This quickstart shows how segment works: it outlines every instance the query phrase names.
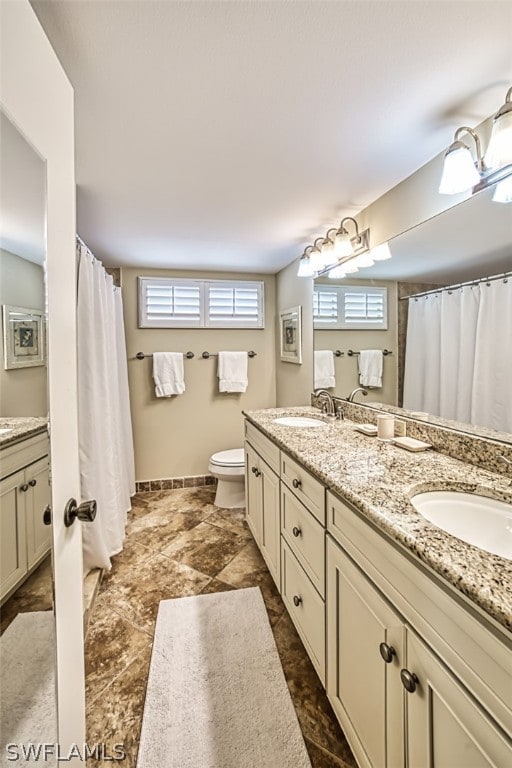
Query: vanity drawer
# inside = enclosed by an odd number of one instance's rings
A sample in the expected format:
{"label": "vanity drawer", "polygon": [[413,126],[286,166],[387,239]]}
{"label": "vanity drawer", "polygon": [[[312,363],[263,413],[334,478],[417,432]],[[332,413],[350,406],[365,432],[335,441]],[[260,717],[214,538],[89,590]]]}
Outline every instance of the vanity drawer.
{"label": "vanity drawer", "polygon": [[286,486],[282,485],[281,496],[281,530],[282,534],[321,596],[325,599],[325,530],[302,503],[292,494]]}
{"label": "vanity drawer", "polygon": [[301,502],[307,507],[323,526],[325,526],[325,490],[324,486],[299,464],[285,454],[281,452],[281,478],[288,486]]}
{"label": "vanity drawer", "polygon": [[282,575],[281,584],[281,592],[284,602],[310,657],[323,685],[325,686],[325,603],[315,589],[308,577],[284,539],[282,539],[281,560]]}
{"label": "vanity drawer", "polygon": [[13,473],[45,456],[49,454],[49,441],[48,434],[46,431],[39,434],[3,448],[0,452],[0,477],[5,477]]}
{"label": "vanity drawer", "polygon": [[270,467],[279,475],[279,471],[280,449],[259,430],[246,420],[245,425],[245,435],[246,439]]}

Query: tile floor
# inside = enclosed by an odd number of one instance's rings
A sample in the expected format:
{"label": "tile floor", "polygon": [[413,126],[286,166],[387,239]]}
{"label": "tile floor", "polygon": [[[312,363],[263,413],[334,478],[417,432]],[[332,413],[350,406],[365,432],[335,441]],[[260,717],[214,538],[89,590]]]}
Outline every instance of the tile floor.
{"label": "tile floor", "polygon": [[[113,744],[123,743],[127,753],[124,768],[135,766],[155,620],[159,601],[182,596],[256,586],[260,587],[265,601],[288,685],[302,730],[313,768],[354,768],[356,764],[318,678],[287,613],[271,577],[246,525],[243,510],[222,510],[213,506],[214,488],[204,487],[179,490],[141,493],[133,498],[124,551],[113,559],[113,569],[105,575],[91,613],[86,648],[87,743],[107,743],[113,752]],[[93,759],[87,765],[97,765]]]}
{"label": "tile floor", "polygon": [[0,612],[0,636],[6,630],[17,614],[35,611],[45,611],[53,609],[53,596],[51,562],[51,557],[49,553],[30,576],[2,606]]}

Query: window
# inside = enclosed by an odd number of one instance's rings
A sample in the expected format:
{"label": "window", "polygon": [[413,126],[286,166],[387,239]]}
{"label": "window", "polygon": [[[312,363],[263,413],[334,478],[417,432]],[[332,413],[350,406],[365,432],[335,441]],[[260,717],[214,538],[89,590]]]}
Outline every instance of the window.
{"label": "window", "polygon": [[139,277],[139,328],[264,328],[264,282],[242,281],[199,280],[179,278],[155,278]]}
{"label": "window", "polygon": [[374,329],[387,330],[387,288],[362,286],[331,286],[320,284],[314,286],[313,309],[314,327],[318,329]]}

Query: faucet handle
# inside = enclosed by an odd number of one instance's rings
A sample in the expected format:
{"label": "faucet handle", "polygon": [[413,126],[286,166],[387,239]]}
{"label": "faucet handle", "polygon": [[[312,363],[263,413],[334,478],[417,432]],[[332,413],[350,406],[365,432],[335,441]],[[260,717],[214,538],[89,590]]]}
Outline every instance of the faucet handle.
{"label": "faucet handle", "polygon": [[344,412],[342,403],[338,402],[336,402],[334,407],[335,411],[335,416],[337,420],[344,420]]}

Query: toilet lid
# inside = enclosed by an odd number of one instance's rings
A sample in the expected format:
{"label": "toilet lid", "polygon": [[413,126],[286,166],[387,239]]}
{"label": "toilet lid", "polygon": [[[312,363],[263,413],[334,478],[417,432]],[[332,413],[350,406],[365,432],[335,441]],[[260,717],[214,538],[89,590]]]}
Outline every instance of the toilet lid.
{"label": "toilet lid", "polygon": [[240,448],[236,449],[232,449],[223,451],[213,454],[209,462],[217,466],[234,467],[239,467],[244,466],[245,461],[244,458],[244,448]]}

